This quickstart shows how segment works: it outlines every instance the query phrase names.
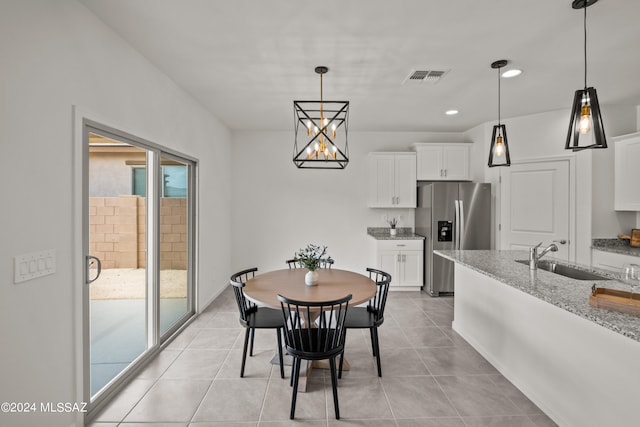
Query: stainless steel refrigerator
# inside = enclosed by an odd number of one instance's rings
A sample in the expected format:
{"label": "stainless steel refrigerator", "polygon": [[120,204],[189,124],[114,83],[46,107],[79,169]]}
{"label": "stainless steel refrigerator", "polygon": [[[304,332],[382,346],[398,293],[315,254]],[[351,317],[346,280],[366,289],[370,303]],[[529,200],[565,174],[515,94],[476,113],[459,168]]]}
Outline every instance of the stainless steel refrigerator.
{"label": "stainless steel refrigerator", "polygon": [[434,254],[434,250],[490,249],[491,239],[491,184],[467,182],[419,182],[417,190],[417,207],[415,211],[415,233],[425,236],[424,267],[425,291],[434,296],[454,293],[454,267],[453,262]]}

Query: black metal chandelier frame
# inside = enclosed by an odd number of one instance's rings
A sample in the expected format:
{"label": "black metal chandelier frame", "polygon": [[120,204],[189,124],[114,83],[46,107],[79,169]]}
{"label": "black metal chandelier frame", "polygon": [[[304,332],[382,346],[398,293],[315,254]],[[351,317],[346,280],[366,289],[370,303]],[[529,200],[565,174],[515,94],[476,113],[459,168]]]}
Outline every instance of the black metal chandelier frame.
{"label": "black metal chandelier frame", "polygon": [[[314,70],[321,76],[321,96],[319,101],[294,101],[294,119],[295,137],[293,153],[293,162],[298,168],[321,169],[344,169],[349,162],[348,137],[349,101],[324,101],[322,95],[322,75],[328,71],[328,67],[320,66]],[[317,151],[316,147],[321,144],[331,147],[328,155]],[[336,141],[338,132],[344,140],[341,148]]]}

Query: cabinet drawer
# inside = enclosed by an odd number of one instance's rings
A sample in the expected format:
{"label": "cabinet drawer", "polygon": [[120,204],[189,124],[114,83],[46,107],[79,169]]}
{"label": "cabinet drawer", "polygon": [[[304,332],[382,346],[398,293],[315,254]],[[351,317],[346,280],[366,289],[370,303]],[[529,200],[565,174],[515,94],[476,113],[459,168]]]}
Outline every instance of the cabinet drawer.
{"label": "cabinet drawer", "polygon": [[640,264],[640,257],[597,250],[598,249],[592,249],[592,266],[598,268],[609,270],[615,272],[620,273],[625,263],[629,263]]}
{"label": "cabinet drawer", "polygon": [[423,240],[376,240],[377,250],[422,250],[424,242]]}

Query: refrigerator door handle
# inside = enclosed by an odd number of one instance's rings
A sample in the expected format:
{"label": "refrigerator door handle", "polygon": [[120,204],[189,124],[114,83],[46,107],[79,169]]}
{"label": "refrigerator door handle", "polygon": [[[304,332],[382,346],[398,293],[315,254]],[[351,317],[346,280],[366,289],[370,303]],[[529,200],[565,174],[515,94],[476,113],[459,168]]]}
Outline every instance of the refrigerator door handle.
{"label": "refrigerator door handle", "polygon": [[454,203],[455,207],[455,211],[454,224],[455,222],[454,231],[454,250],[459,250],[459,238],[460,232],[459,228],[460,224],[459,205],[459,200],[455,200]]}
{"label": "refrigerator door handle", "polygon": [[463,249],[462,245],[463,241],[463,237],[465,233],[465,220],[464,205],[463,200],[459,200],[459,219],[460,223],[459,230],[460,234],[458,240],[459,244],[458,245],[459,249]]}

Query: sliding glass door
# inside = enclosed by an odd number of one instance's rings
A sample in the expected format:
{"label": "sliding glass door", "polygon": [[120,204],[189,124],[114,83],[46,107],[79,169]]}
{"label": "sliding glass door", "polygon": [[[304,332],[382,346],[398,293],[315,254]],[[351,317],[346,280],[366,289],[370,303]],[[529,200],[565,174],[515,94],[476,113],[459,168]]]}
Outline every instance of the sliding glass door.
{"label": "sliding glass door", "polygon": [[189,181],[189,175],[190,165],[164,153],[160,160],[161,166],[162,195],[160,199],[159,220],[160,233],[159,247],[160,257],[159,293],[160,299],[160,335],[166,334],[190,312],[191,289],[188,285],[189,281],[189,250],[191,239],[189,231],[191,226],[189,211],[190,201],[189,197],[191,185]]}
{"label": "sliding glass door", "polygon": [[195,162],[151,143],[89,121],[84,122],[84,250],[85,256],[84,313],[85,395],[92,408],[113,389],[122,383],[132,369],[139,366],[194,313],[194,188]]}

